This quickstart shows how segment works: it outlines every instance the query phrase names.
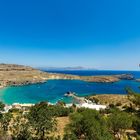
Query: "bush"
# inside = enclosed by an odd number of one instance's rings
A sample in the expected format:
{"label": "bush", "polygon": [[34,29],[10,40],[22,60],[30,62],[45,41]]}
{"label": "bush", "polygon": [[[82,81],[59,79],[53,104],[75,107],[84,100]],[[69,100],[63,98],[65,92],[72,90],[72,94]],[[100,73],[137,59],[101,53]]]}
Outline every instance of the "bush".
{"label": "bush", "polygon": [[8,111],[11,113],[22,113],[24,112],[16,108],[13,108]]}
{"label": "bush", "polygon": [[113,113],[109,116],[108,121],[108,123],[110,130],[114,136],[117,135],[119,140],[121,134],[125,132],[125,130],[131,128],[132,124],[132,117],[127,113],[118,111]]}
{"label": "bush", "polygon": [[111,108],[115,108],[117,107],[113,104],[109,104],[109,107]]}
{"label": "bush", "polygon": [[140,140],[140,135],[137,135],[136,139],[139,140]]}
{"label": "bush", "polygon": [[136,130],[139,135],[140,135],[140,118],[139,117],[135,117],[133,120],[133,122],[132,127]]}
{"label": "bush", "polygon": [[72,107],[66,108],[68,107],[64,107],[60,105],[52,105],[54,106],[49,106],[50,110],[51,109],[53,116],[60,117],[68,116],[69,114],[74,112],[74,109]]}
{"label": "bush", "polygon": [[[80,139],[95,140],[112,140],[113,138],[111,134],[108,131],[105,121],[97,111],[88,109],[78,109],[78,112],[71,114],[70,118],[71,122],[67,127],[65,131],[65,136],[69,136],[71,138],[72,135],[73,140],[76,140],[74,139],[76,136],[76,139]],[[70,138],[69,140],[71,140]]]}
{"label": "bush", "polygon": [[122,104],[123,103],[120,102],[116,103],[116,106],[121,106]]}
{"label": "bush", "polygon": [[5,103],[4,105],[1,101],[0,103],[0,111],[4,111]]}

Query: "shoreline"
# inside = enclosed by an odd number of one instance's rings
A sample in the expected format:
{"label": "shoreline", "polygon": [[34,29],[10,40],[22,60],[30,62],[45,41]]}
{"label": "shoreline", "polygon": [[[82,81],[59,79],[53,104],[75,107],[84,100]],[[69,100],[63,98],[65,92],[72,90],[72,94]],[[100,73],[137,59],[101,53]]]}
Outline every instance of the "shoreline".
{"label": "shoreline", "polygon": [[0,89],[4,88],[4,86],[0,86]]}
{"label": "shoreline", "polygon": [[[74,98],[78,98],[78,100],[82,100],[80,102],[76,103],[75,102],[76,107],[81,108],[86,108],[98,110],[102,109],[106,109],[108,106],[113,104],[117,106],[118,107],[122,107],[122,108],[127,105],[128,106],[130,106],[131,102],[128,98],[128,96],[127,95],[115,94],[108,94],[96,95],[86,96],[80,97],[73,94],[70,94],[70,96],[74,96]],[[5,110],[8,111],[8,110],[13,108],[20,109],[25,109],[23,108],[31,107],[41,102],[33,103],[24,103],[14,102],[16,103],[8,104],[4,103],[5,105]],[[48,102],[46,101],[48,104],[48,105],[52,105],[56,106],[59,101],[58,101],[55,103]],[[72,103],[65,103],[65,106],[63,107],[70,107],[74,104]]]}
{"label": "shoreline", "polygon": [[[104,97],[108,99],[111,98],[115,97],[114,98],[118,97],[116,98],[122,98],[122,99],[127,97],[127,94],[108,94],[102,93],[104,94],[99,94],[87,95],[83,96],[73,95],[78,98],[80,98],[77,100],[88,100],[92,98],[95,98],[93,99],[97,98]],[[6,103],[1,100],[4,104],[8,105],[19,104],[23,105],[26,104],[30,104],[34,105],[39,103],[43,101],[33,102],[34,103],[30,102],[15,102],[8,104],[10,103]],[[56,105],[59,101],[62,102],[60,101],[65,102],[66,105],[70,105],[71,104],[72,105],[74,103],[70,102],[72,103],[68,102],[68,103],[62,100],[59,100],[59,98],[56,102],[52,102],[44,101],[42,102],[48,102],[49,105]],[[68,98],[72,96],[67,96]]]}
{"label": "shoreline", "polygon": [[135,77],[131,74],[126,74],[110,75],[85,76],[74,75],[72,74],[67,74],[46,72],[30,67],[20,65],[6,64],[0,64],[0,84],[1,88],[8,86],[19,86],[32,84],[43,83],[47,81],[48,80],[58,80],[62,79],[67,80],[79,80],[88,82],[103,83],[112,83],[117,82],[123,79],[129,80],[133,80],[134,78]]}
{"label": "shoreline", "polygon": [[[8,87],[15,87],[26,86],[30,85],[39,84],[47,83],[48,80],[78,80],[90,83],[114,83],[124,80],[128,80],[126,79],[121,79],[114,77],[116,76],[82,76],[82,80],[81,78],[49,78],[45,80],[41,81],[34,82],[30,82],[17,84],[13,84],[5,85],[5,84],[0,86],[0,90],[1,89]],[[133,81],[140,82],[140,79],[137,79]],[[96,78],[93,80],[89,80],[89,78]],[[112,77],[115,78],[113,77],[117,78],[115,80],[113,79],[112,78]],[[76,76],[78,75],[74,75],[72,76]],[[109,79],[110,77],[111,79]]]}

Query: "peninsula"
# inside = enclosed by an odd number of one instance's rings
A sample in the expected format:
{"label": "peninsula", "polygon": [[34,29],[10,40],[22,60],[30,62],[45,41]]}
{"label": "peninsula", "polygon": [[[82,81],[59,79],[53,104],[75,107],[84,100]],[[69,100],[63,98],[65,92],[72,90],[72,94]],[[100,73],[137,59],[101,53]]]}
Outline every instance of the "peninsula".
{"label": "peninsula", "polygon": [[37,83],[42,83],[48,81],[46,80],[55,79],[64,79],[77,80],[81,80],[89,82],[99,82],[110,83],[119,81],[121,79],[125,79],[129,80],[135,78],[131,75],[127,75],[125,74],[121,75],[103,76],[81,76],[65,74],[52,73],[44,72],[40,70],[32,68],[32,67],[20,65],[12,64],[0,64],[0,88],[2,88],[8,86],[16,86],[32,84]]}

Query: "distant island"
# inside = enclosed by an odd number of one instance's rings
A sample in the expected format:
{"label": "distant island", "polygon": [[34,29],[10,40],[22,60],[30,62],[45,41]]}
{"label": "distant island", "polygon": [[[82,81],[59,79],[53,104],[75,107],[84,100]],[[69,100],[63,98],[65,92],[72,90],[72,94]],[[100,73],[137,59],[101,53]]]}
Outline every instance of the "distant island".
{"label": "distant island", "polygon": [[75,67],[37,67],[38,69],[43,70],[55,70],[59,71],[70,70],[68,71],[75,70],[98,70],[94,68],[85,67],[79,66]]}
{"label": "distant island", "polygon": [[62,79],[77,80],[81,80],[89,82],[98,82],[109,83],[116,82],[122,79],[130,80],[134,79],[133,75],[129,74],[116,75],[108,76],[82,76],[66,74],[52,73],[45,72],[37,69],[32,68],[32,67],[20,65],[12,64],[0,64],[0,88],[2,88],[8,86],[16,86],[32,84],[38,83],[42,83],[48,81],[46,80],[57,79]]}

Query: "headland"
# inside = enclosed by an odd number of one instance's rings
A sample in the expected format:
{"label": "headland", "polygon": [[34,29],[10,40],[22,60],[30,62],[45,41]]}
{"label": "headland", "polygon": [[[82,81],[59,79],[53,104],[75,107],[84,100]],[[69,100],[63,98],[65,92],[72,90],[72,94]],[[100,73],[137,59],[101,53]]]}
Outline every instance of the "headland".
{"label": "headland", "polygon": [[108,83],[116,82],[122,79],[131,80],[135,78],[130,74],[115,75],[107,76],[82,76],[66,74],[50,73],[46,72],[27,66],[12,64],[0,64],[0,88],[6,87],[9,86],[18,86],[32,84],[39,83],[43,83],[47,81],[47,80],[56,79],[80,80],[89,82],[93,82]]}

